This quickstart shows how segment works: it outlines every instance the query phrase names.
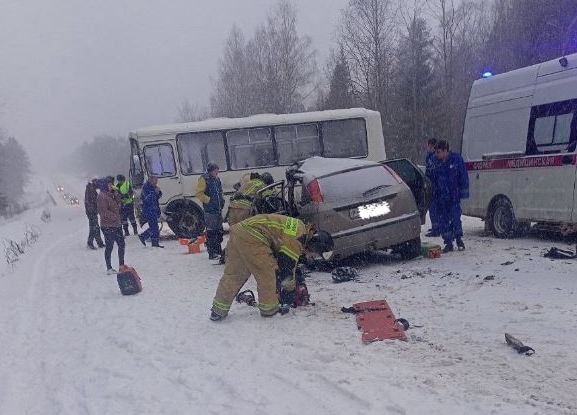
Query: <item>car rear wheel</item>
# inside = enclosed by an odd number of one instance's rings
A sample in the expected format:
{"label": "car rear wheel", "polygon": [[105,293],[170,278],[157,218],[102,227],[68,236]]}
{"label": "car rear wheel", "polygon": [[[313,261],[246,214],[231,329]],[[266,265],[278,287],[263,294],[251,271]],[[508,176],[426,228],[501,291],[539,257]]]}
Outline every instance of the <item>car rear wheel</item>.
{"label": "car rear wheel", "polygon": [[512,205],[508,198],[502,197],[494,202],[489,210],[487,221],[491,232],[498,238],[512,238],[516,235],[519,228],[519,224],[516,219]]}
{"label": "car rear wheel", "polygon": [[413,259],[421,255],[421,241],[419,237],[412,240],[408,241],[403,244],[399,246],[398,252],[400,253],[402,259],[407,260]]}

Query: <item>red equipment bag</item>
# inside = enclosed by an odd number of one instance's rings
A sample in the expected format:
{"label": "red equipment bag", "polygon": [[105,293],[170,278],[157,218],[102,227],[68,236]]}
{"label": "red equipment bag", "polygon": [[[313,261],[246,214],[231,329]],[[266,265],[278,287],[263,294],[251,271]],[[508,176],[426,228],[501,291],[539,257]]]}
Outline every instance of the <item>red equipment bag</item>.
{"label": "red equipment bag", "polygon": [[117,279],[120,290],[123,295],[133,295],[138,293],[142,291],[142,287],[141,280],[138,274],[134,268],[123,265],[119,268],[119,272],[117,274]]}

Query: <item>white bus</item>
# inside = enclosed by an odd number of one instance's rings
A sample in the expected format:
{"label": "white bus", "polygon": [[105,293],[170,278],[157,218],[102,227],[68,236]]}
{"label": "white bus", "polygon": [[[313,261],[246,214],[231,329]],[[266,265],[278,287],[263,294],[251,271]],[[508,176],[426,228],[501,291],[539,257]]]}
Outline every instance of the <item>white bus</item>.
{"label": "white bus", "polygon": [[471,90],[464,128],[462,151],[469,172],[470,198],[463,203],[463,214],[485,218],[487,227],[498,237],[510,237],[529,228],[532,221],[546,227],[571,230],[577,225],[577,195],[575,191],[577,172],[577,53],[531,66],[475,81]]}
{"label": "white bus", "polygon": [[251,172],[270,172],[276,180],[284,179],[286,167],[297,161],[313,156],[337,158],[362,158],[379,162],[386,158],[380,113],[362,108],[347,109],[279,115],[265,114],[233,119],[224,118],[143,128],[129,133],[131,153],[130,177],[136,190],[141,186],[148,175],[157,176],[159,185],[162,191],[161,206],[163,217],[177,236],[188,237],[202,231],[204,224],[201,204],[194,196],[199,175],[205,173],[208,162],[218,163],[224,193],[229,196],[234,193],[234,185],[245,175]]}

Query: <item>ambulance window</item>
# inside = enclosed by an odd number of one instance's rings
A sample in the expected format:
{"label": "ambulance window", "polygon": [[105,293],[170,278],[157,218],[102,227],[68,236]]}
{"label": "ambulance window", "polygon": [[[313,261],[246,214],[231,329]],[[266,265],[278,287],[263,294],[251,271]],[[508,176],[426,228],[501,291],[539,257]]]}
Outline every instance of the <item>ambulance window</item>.
{"label": "ambulance window", "polygon": [[571,125],[573,117],[573,113],[569,113],[556,116],[556,124],[553,139],[553,143],[560,144],[569,143],[571,132]]}
{"label": "ambulance window", "polygon": [[527,143],[527,154],[551,153],[560,152],[574,151],[575,143],[577,136],[575,114],[577,111],[577,100],[571,100],[537,106],[532,108],[531,120]]}
{"label": "ambulance window", "polygon": [[535,124],[534,137],[535,143],[539,146],[551,144],[554,130],[555,120],[555,116],[551,116],[549,117],[544,117],[536,119]]}

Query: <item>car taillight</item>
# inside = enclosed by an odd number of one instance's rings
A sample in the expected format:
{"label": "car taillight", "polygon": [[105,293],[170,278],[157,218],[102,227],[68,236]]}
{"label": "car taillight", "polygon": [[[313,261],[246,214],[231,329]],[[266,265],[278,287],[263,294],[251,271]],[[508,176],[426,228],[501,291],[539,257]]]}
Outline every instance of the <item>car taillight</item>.
{"label": "car taillight", "polygon": [[382,166],[396,179],[399,184],[402,183],[403,183],[403,181],[399,175],[392,169],[389,167],[385,165]]}
{"label": "car taillight", "polygon": [[316,179],[312,181],[307,185],[307,189],[312,203],[321,203],[324,201],[323,198],[318,180]]}

